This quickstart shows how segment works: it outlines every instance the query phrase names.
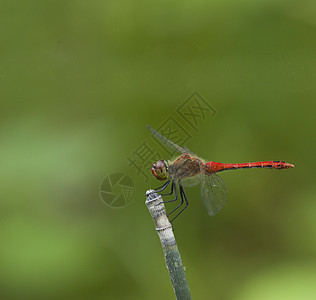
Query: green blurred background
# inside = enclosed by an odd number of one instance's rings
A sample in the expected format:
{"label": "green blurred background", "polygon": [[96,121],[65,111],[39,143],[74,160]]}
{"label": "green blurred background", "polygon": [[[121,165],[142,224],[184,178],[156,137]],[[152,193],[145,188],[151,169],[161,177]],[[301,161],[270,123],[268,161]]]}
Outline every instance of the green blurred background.
{"label": "green blurred background", "polygon": [[[228,201],[223,210],[214,217],[208,217],[200,197],[199,186],[186,190],[191,206],[175,223],[175,233],[194,299],[252,300],[281,299],[316,299],[316,211],[315,166],[316,9],[315,0],[202,1],[124,1],[0,0],[0,64],[1,126],[0,167],[1,171],[0,232],[0,298],[8,299],[173,299],[174,295],[154,225],[145,205],[145,190],[159,186],[154,177],[147,181],[128,165],[127,157],[144,141],[152,142],[145,124],[157,127],[169,116],[177,117],[176,110],[193,92],[199,92],[216,111],[216,115],[201,122],[197,131],[190,130],[192,137],[187,146],[206,159],[223,162],[239,162],[263,160],[284,160],[296,165],[295,169],[282,171],[264,170],[241,170],[222,174],[229,187]],[[135,195],[131,204],[121,209],[113,209],[105,205],[98,196],[101,179],[114,172],[128,173],[135,183]]]}

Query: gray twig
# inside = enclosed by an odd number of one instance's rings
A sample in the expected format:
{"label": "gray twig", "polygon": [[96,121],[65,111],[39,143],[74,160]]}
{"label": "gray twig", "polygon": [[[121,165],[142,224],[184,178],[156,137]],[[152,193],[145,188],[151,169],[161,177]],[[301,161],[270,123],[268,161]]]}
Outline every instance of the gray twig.
{"label": "gray twig", "polygon": [[161,242],[163,250],[167,268],[170,276],[174,291],[177,299],[192,299],[187,281],[185,274],[184,269],[179,251],[176,242],[173,232],[172,226],[167,217],[165,207],[161,196],[157,194],[154,190],[148,190],[146,193],[146,204],[155,223],[157,232]]}

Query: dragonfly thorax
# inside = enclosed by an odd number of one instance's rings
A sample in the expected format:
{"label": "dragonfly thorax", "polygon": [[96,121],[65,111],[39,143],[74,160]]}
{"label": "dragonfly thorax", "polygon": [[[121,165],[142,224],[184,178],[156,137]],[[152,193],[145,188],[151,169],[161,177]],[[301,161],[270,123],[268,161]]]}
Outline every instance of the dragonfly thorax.
{"label": "dragonfly thorax", "polygon": [[156,161],[158,162],[153,164],[151,169],[152,173],[157,179],[162,181],[167,179],[168,177],[168,164],[167,162],[163,160]]}

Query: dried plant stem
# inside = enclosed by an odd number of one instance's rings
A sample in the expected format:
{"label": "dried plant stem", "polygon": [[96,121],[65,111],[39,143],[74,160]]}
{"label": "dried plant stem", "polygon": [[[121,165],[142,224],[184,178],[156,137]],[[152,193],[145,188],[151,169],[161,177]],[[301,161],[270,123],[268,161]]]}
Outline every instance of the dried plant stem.
{"label": "dried plant stem", "polygon": [[184,269],[181,258],[172,229],[172,226],[167,217],[165,207],[161,196],[157,194],[154,190],[148,190],[146,193],[146,204],[155,223],[157,232],[161,242],[163,250],[167,268],[170,276],[174,291],[177,299],[192,299],[187,281],[185,274]]}

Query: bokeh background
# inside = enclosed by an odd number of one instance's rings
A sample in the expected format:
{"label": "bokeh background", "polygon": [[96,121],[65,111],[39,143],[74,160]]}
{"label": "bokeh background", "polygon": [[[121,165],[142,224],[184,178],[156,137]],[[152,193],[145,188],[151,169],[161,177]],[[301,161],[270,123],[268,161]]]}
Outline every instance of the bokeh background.
{"label": "bokeh background", "polygon": [[[157,149],[144,125],[148,123],[157,128],[167,117],[174,116],[192,136],[187,146],[206,159],[223,162],[239,162],[263,160],[284,160],[296,165],[295,169],[281,171],[267,170],[241,170],[221,174],[229,186],[228,200],[223,210],[213,218],[208,216],[201,200],[199,187],[186,189],[191,205],[175,223],[175,233],[186,271],[193,298],[233,300],[316,299],[316,281],[315,95],[316,81],[316,6],[313,0],[202,1],[131,1],[31,0],[27,1],[1,0],[0,5],[0,142],[0,196],[0,299],[175,299],[154,225],[145,205],[145,191],[160,184],[152,177],[147,181],[130,166],[127,159],[144,140]],[[135,194],[132,202],[124,208],[114,209],[105,205],[99,197],[99,185],[104,177],[115,172],[128,173],[135,185]],[[216,114],[200,122],[196,132],[177,116],[177,109],[193,92],[198,92],[216,110]]]}

